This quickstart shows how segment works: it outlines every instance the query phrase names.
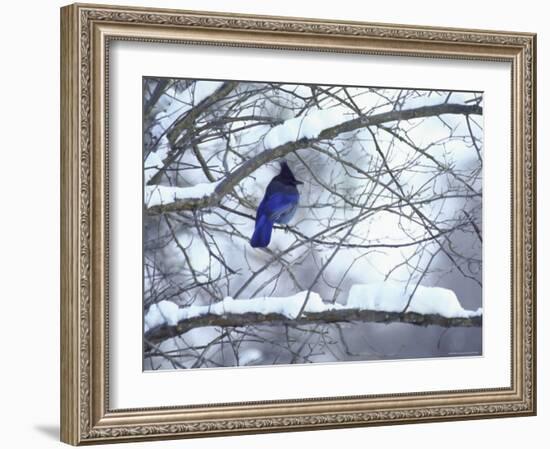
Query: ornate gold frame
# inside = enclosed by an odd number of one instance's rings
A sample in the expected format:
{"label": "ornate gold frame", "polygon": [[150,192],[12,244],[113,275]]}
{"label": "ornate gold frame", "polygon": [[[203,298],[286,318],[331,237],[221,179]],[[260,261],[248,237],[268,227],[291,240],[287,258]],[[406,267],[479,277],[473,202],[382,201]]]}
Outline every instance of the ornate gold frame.
{"label": "ornate gold frame", "polygon": [[[534,34],[274,17],[75,4],[61,9],[61,404],[61,440],[71,444],[284,431],[511,416],[532,415],[536,412],[536,364],[535,268],[536,255],[535,126],[536,38]],[[199,42],[218,45],[413,56],[508,61],[512,66],[512,309],[512,388],[373,396],[245,403],[209,406],[128,410],[110,410],[108,402],[108,278],[107,204],[108,200],[107,156],[106,83],[109,42],[116,39],[165,42]]]}

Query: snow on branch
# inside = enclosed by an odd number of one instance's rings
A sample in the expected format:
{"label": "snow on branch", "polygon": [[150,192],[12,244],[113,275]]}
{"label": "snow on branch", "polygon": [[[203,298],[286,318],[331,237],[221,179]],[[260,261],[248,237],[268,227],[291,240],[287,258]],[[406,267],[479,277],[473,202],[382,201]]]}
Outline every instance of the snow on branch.
{"label": "snow on branch", "polygon": [[[406,307],[408,311],[424,315],[439,315],[446,318],[469,318],[480,316],[482,312],[481,308],[475,311],[464,309],[453,291],[449,289],[438,287],[430,287],[419,285],[415,291],[413,284],[405,287],[396,282],[379,282],[381,283],[361,284],[352,285],[348,297],[346,307],[353,308],[376,310],[381,310],[389,312],[402,312]],[[407,308],[407,304],[412,295],[412,300]]]}
{"label": "snow on branch", "polygon": [[145,203],[146,207],[160,206],[164,204],[169,204],[178,201],[188,200],[197,201],[212,194],[218,184],[216,181],[212,183],[201,183],[188,187],[179,187],[155,185],[151,185],[145,186]]}
{"label": "snow on branch", "polygon": [[[147,213],[152,214],[198,209],[217,205],[225,195],[229,194],[237,184],[256,170],[269,162],[301,149],[309,148],[320,141],[333,139],[341,134],[372,126],[377,126],[399,120],[407,120],[452,114],[460,114],[464,115],[475,114],[482,115],[482,107],[476,104],[468,105],[448,103],[434,105],[402,110],[397,110],[371,115],[364,115],[351,119],[343,114],[339,116],[333,113],[322,115],[322,111],[315,111],[311,118],[302,120],[294,118],[272,129],[266,136],[264,140],[265,150],[249,159],[218,183],[214,191],[210,194],[199,199],[195,198],[175,199],[172,203],[153,205],[147,208]],[[285,124],[289,126],[290,132],[282,131]],[[327,126],[323,130],[321,125]]]}
{"label": "snow on branch", "polygon": [[[193,92],[186,94],[182,100],[194,106],[184,111],[178,119],[174,121],[166,132],[166,137],[170,147],[173,150],[179,143],[185,130],[190,128],[191,124],[195,122],[199,116],[214,104],[228,96],[239,83],[233,81],[223,82],[204,81],[195,85]],[[160,162],[156,160],[152,168],[155,168],[154,174],[146,174],[146,181],[148,185],[154,185],[158,184],[166,168],[171,165],[178,156],[177,150],[170,153],[164,152]],[[177,106],[182,102],[177,102]]]}
{"label": "snow on branch", "polygon": [[[317,293],[303,291],[290,297],[263,297],[248,299],[236,299],[229,297],[210,305],[181,307],[170,301],[165,300],[151,306],[146,313],[144,321],[146,341],[156,343],[185,333],[194,328],[209,326],[226,327],[238,327],[262,324],[300,324],[348,322],[352,321],[386,323],[399,322],[422,326],[436,325],[444,327],[480,327],[482,322],[482,308],[475,311],[463,309],[453,291],[445,288],[418,286],[406,312],[402,311],[409,300],[412,290],[390,282],[379,283],[354,285],[350,290],[346,304],[324,302]],[[297,318],[307,296],[308,298],[304,312]]]}
{"label": "snow on branch", "polygon": [[350,119],[350,115],[344,107],[334,107],[326,110],[316,109],[310,110],[306,115],[295,117],[287,120],[271,129],[265,136],[263,140],[264,148],[267,149],[275,148],[289,142],[296,141],[303,139],[312,139],[318,137],[324,130],[338,125]]}

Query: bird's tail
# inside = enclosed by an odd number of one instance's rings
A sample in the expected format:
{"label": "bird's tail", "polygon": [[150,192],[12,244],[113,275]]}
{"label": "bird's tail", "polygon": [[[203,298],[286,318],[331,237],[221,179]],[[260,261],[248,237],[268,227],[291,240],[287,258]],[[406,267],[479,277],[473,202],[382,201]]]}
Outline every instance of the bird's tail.
{"label": "bird's tail", "polygon": [[256,222],[254,232],[251,239],[250,243],[252,247],[266,247],[269,245],[271,237],[273,224],[266,215],[261,215]]}

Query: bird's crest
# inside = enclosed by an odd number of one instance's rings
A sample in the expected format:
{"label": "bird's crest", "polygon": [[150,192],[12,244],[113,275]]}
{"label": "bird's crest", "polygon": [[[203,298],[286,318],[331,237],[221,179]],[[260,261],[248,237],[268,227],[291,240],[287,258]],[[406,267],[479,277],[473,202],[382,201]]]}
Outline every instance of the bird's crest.
{"label": "bird's crest", "polygon": [[302,184],[304,183],[296,179],[287,162],[283,160],[281,163],[281,170],[279,176],[286,180],[290,181],[291,183],[296,185],[298,184]]}

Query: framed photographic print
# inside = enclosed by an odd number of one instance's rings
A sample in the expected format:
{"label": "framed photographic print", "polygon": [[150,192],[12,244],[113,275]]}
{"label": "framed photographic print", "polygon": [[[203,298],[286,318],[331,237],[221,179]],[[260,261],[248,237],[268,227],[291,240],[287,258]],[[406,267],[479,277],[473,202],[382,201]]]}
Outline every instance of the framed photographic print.
{"label": "framed photographic print", "polygon": [[61,440],[77,444],[530,415],[536,413],[535,270],[535,70],[536,42],[534,34],[107,6],[73,5],[61,9],[62,243]]}

